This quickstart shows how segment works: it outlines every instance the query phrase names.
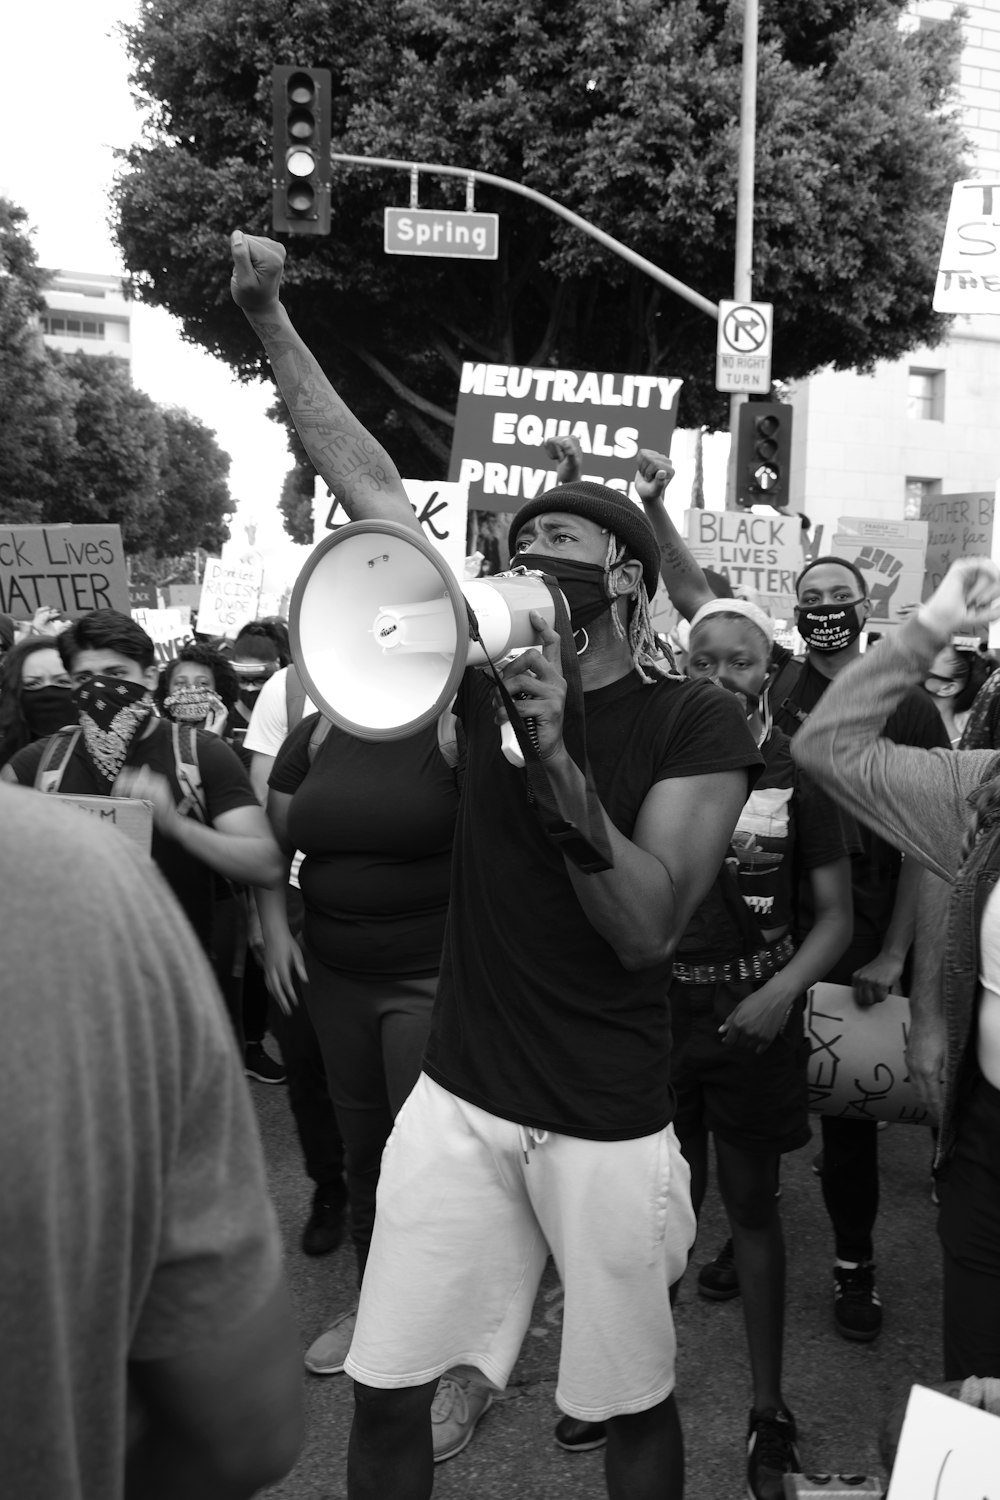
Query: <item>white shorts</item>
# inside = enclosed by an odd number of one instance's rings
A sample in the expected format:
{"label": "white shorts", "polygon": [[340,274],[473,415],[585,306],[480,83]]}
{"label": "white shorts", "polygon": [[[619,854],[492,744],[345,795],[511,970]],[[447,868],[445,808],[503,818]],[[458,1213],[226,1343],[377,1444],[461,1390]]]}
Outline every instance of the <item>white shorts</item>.
{"label": "white shorts", "polygon": [[428,1383],[456,1365],[474,1365],[496,1386],[504,1387],[518,1355],[550,1249],[564,1287],[563,1330],[556,1401],[563,1412],[593,1422],[652,1408],[673,1391],[676,1344],[668,1289],[683,1273],[697,1229],[690,1199],[690,1175],[671,1126],[651,1136],[610,1143],[529,1130],[465,1103],[422,1074],[399,1114],[383,1156],[373,1240],[363,1283],[356,1332],[345,1368],[350,1377],[375,1388],[396,1388]]}

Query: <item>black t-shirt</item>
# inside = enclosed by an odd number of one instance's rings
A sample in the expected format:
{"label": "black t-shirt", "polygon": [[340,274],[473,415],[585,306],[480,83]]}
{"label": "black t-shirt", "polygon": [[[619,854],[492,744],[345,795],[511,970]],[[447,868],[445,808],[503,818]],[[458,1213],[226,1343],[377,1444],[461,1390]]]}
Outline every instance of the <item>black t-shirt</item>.
{"label": "black t-shirt", "polygon": [[764,941],[745,921],[741,923],[732,903],[738,889],[757,928],[774,929],[790,925],[798,937],[805,935],[799,917],[799,890],[810,872],[861,850],[854,822],[792,761],[789,736],[774,728],[760,749],[766,765],[739,818],[725,870],[693,917],[677,950],[689,962],[721,962],[741,955]]}
{"label": "black t-shirt", "polygon": [[[856,957],[856,949],[868,949],[873,958],[879,951],[894,908],[901,864],[901,853],[860,822],[857,827],[862,850],[852,858],[852,886],[854,917],[854,935],[849,952]],[[883,735],[894,743],[925,748],[949,748],[949,740],[940,715],[925,691],[917,689],[910,692],[886,722]],[[832,681],[818,671],[808,658],[802,665],[800,678],[788,695],[803,716],[808,716]],[[795,718],[776,709],[774,718],[792,735],[799,724]],[[879,649],[877,643],[867,649]]]}
{"label": "black t-shirt", "polygon": [[320,715],[312,714],[294,729],[279,750],[268,783],[274,791],[290,794],[288,834],[305,856],[299,875],[305,910],[304,939],[319,960],[342,972],[401,977],[424,977],[438,972],[448,901],[452,845],[459,798],[455,773],[439,750],[436,724],[407,739],[364,742],[332,724],[310,764],[309,742]]}
{"label": "black t-shirt", "polygon": [[[153,827],[151,853],[207,951],[211,946],[212,916],[216,890],[214,872],[171,839],[164,837]],[[259,805],[246,774],[234,751],[216,736],[197,730],[197,752],[208,822],[236,808]],[[177,779],[171,724],[158,720],[149,734],[133,742],[126,758],[127,766],[144,766],[168,778],[178,804],[185,798]],[[109,795],[108,781],[98,773],[84,750],[81,736],[62,776],[58,792],[75,795]],[[20,783],[31,786],[48,740],[40,740],[20,751],[9,764]]]}
{"label": "black t-shirt", "polygon": [[[638,972],[628,972],[582,911],[558,846],[548,838],[527,793],[525,773],[504,759],[487,677],[473,670],[464,677],[456,708],[467,730],[468,758],[456,836],[451,902],[437,1002],[425,1062],[427,1074],[461,1098],[510,1121],[594,1139],[623,1139],[654,1133],[673,1115],[669,1073],[669,962]],[[587,751],[598,796],[612,823],[628,838],[651,786],[661,780],[747,768],[752,781],[761,762],[735,697],[712,684],[665,677],[647,686],[632,672],[615,683],[585,694]]]}

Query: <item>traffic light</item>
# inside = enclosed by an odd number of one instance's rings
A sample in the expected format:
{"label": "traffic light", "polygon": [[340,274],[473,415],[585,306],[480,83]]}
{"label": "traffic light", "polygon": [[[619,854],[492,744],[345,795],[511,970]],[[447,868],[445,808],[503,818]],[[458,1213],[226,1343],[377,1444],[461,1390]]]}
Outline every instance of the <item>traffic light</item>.
{"label": "traffic light", "polygon": [[331,75],[329,70],[290,66],[273,68],[273,179],[272,222],[275,230],[295,234],[325,235],[330,233],[330,199]]}
{"label": "traffic light", "polygon": [[786,403],[748,401],[740,406],[737,440],[736,479],[736,498],[739,505],[749,507],[756,503],[767,503],[782,509],[788,504],[791,454],[792,408]]}

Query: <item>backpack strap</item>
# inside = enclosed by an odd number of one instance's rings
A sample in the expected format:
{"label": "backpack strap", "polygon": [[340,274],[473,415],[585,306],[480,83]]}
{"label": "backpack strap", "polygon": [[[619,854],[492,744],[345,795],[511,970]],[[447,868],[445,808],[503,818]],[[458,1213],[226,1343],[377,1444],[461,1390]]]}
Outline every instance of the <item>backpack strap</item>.
{"label": "backpack strap", "polygon": [[791,735],[810,717],[800,706],[800,700],[804,675],[804,664],[793,657],[783,664],[768,691],[774,721],[786,734]]}
{"label": "backpack strap", "polygon": [[314,762],[320,747],[327,737],[332,727],[332,721],[320,715],[311,733],[308,745],[308,758],[311,766]]}
{"label": "backpack strap", "polygon": [[49,737],[37,768],[34,781],[34,787],[46,793],[58,793],[64,773],[81,735],[80,726],[66,726]]}
{"label": "backpack strap", "polygon": [[176,776],[184,797],[178,805],[178,812],[183,816],[192,815],[198,822],[208,823],[208,812],[204,792],[197,747],[197,732],[191,724],[172,722],[171,727]]}
{"label": "backpack strap", "polygon": [[286,709],[286,720],[288,731],[298,724],[304,716],[306,697],[305,689],[298,672],[294,665],[289,665],[286,670],[285,687]]}
{"label": "backpack strap", "polygon": [[467,745],[464,724],[449,706],[438,718],[437,723],[438,746],[442,756],[455,775],[456,784],[461,788],[464,777],[467,755]]}

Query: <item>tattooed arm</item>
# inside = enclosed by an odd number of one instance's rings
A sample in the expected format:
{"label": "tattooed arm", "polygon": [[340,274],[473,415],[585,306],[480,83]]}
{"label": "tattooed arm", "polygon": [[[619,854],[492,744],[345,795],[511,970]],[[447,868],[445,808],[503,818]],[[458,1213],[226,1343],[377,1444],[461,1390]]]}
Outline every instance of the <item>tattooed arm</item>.
{"label": "tattooed arm", "polygon": [[232,298],[240,306],[265,349],[275,379],[310,460],[352,520],[388,519],[420,531],[420,526],[405,493],[399,473],[389,455],[346,406],[295,329],[278,297],[286,251],[278,242],[237,232],[230,237],[234,268],[231,283]]}
{"label": "tattooed arm", "polygon": [[647,517],[654,530],[661,549],[660,572],[663,583],[674,606],[689,621],[701,606],[714,597],[704,574],[677,531],[665,507],[663,494],[675,471],[668,457],[653,450],[641,449],[638,454],[635,486]]}

